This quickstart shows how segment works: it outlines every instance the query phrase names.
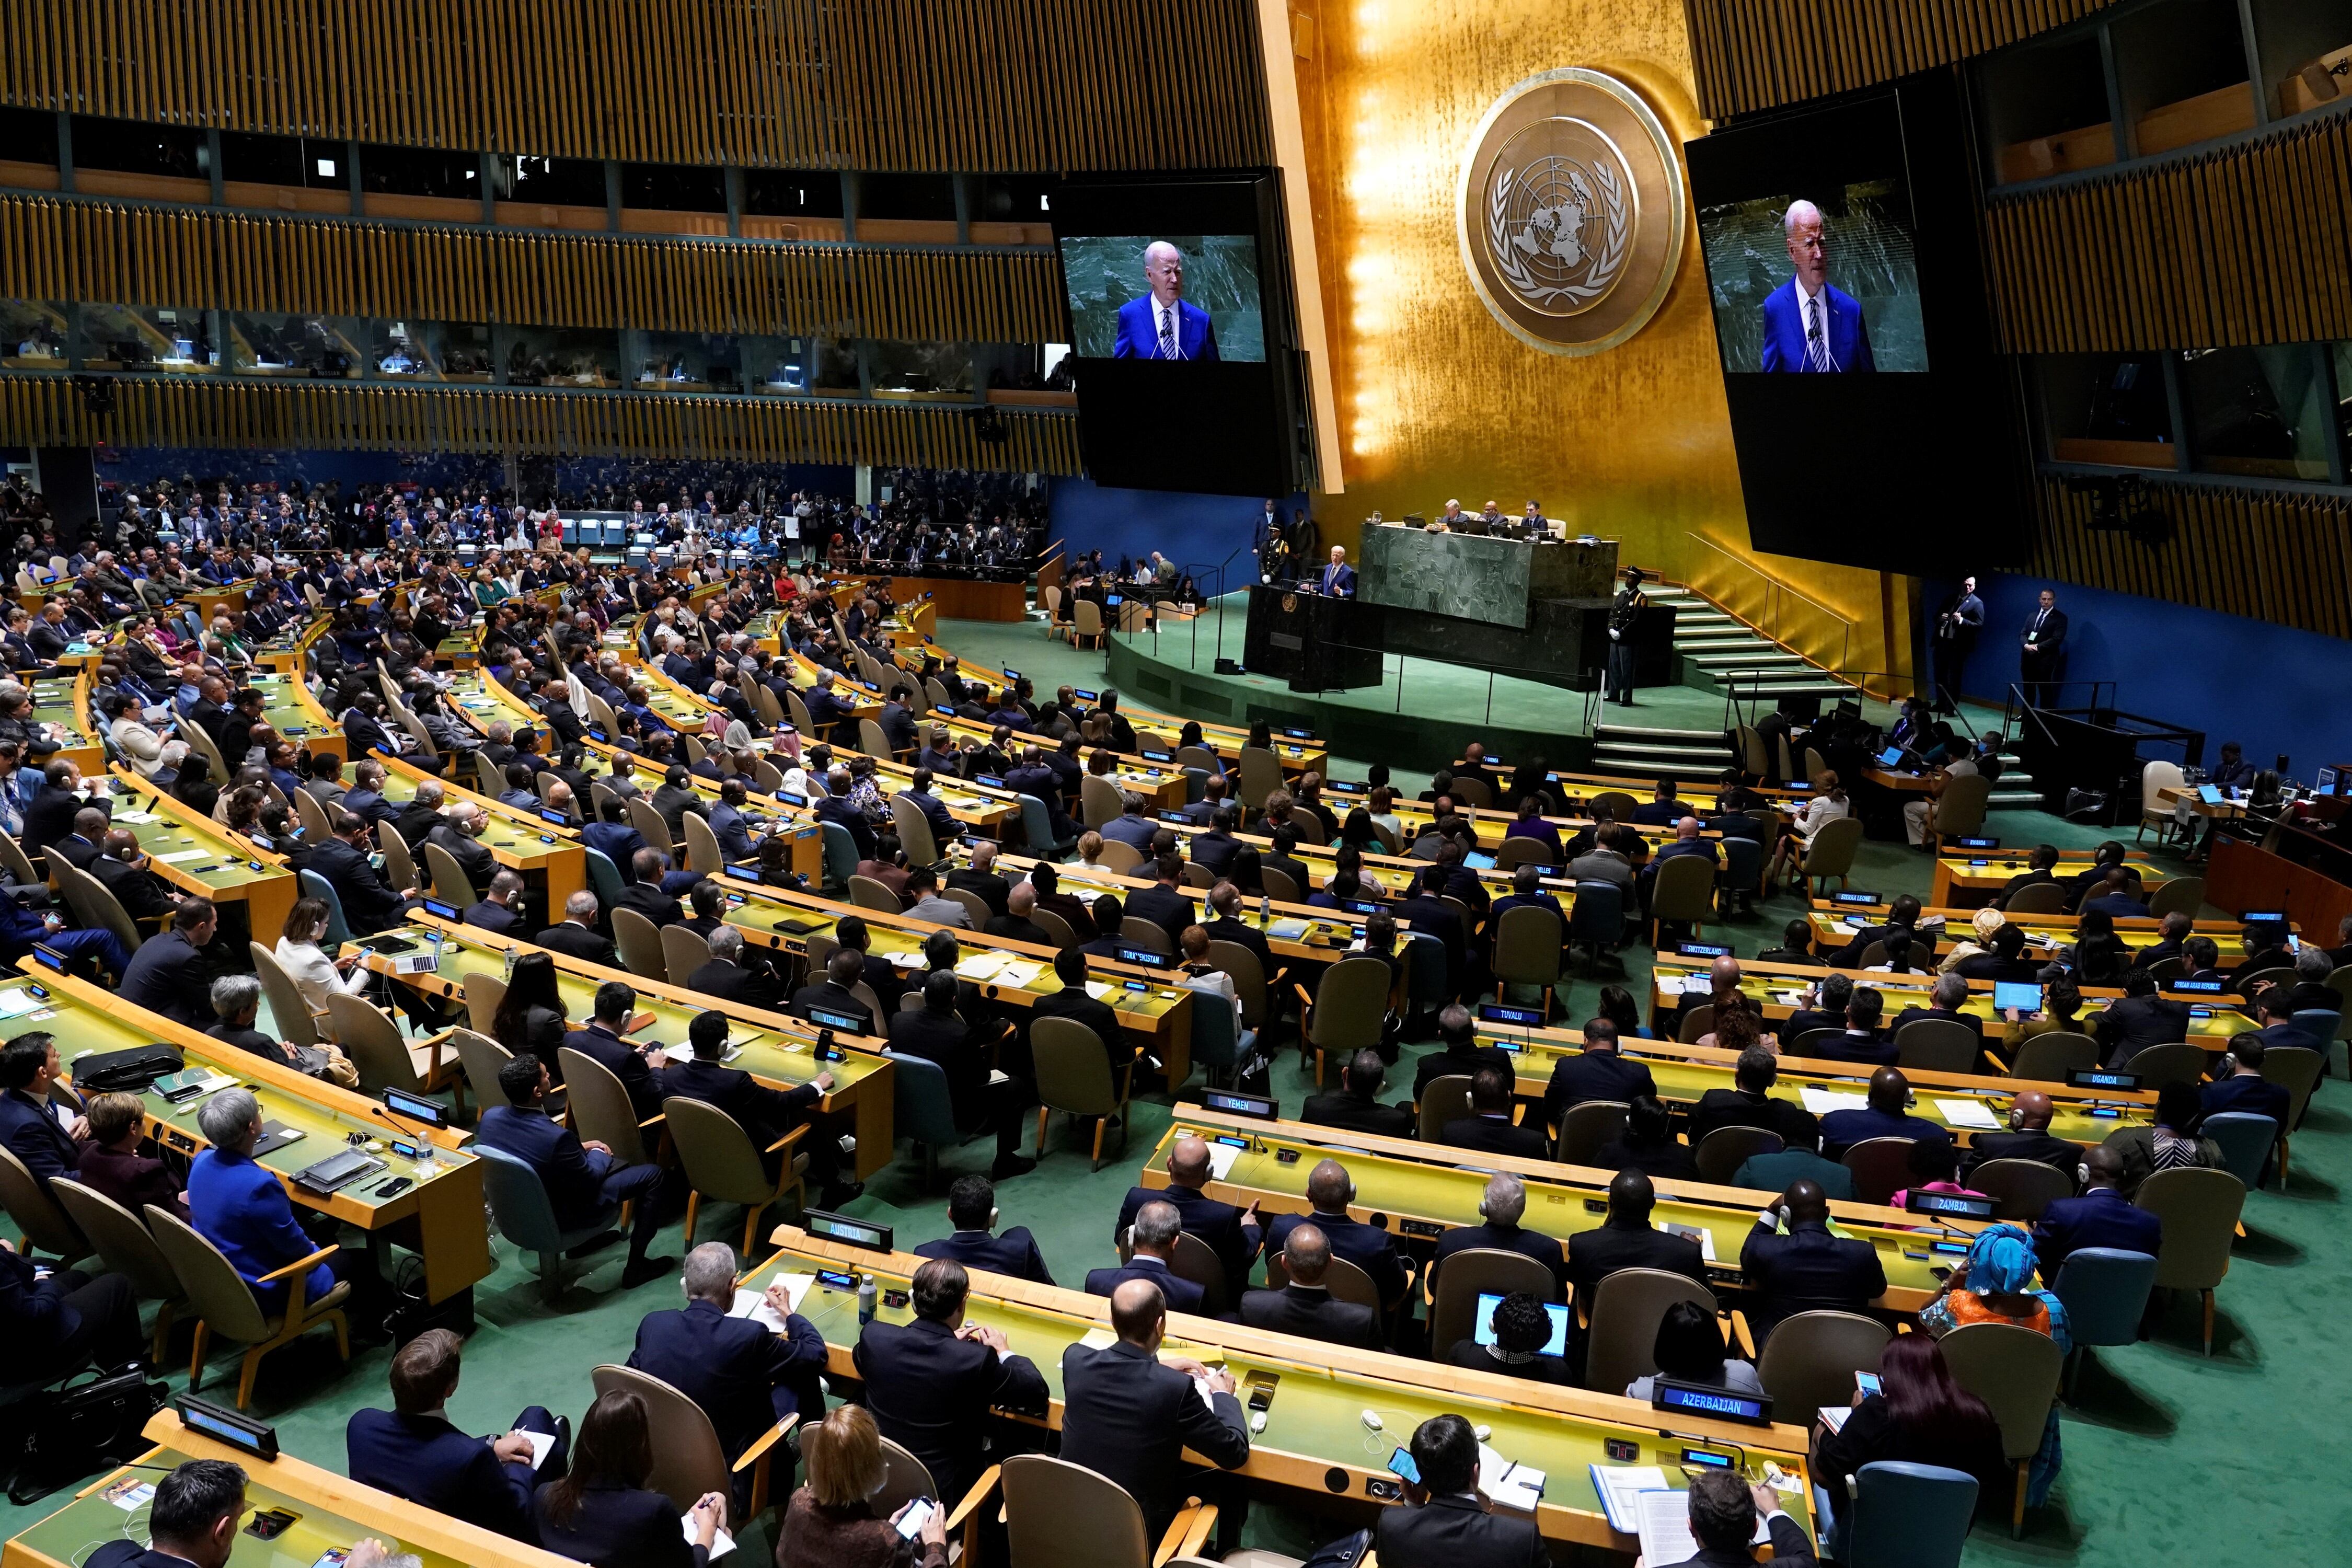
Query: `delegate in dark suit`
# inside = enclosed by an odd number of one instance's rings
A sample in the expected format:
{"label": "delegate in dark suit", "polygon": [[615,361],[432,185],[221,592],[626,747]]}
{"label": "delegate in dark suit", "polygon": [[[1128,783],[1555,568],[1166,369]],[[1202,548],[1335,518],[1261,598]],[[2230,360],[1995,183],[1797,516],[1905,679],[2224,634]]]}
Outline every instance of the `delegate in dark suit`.
{"label": "delegate in dark suit", "polygon": [[1124,1199],[1114,1226],[1113,1242],[1131,1226],[1138,1211],[1148,1202],[1165,1201],[1179,1208],[1182,1230],[1206,1244],[1218,1257],[1229,1283],[1245,1279],[1259,1253],[1263,1235],[1255,1235],[1244,1223],[1244,1209],[1204,1195],[1200,1190],[1171,1182],[1167,1187],[1157,1190],[1139,1185],[1131,1187]]}
{"label": "delegate in dark suit", "polygon": [[1333,1255],[1353,1264],[1370,1276],[1383,1303],[1391,1306],[1402,1296],[1408,1281],[1391,1234],[1340,1213],[1315,1212],[1308,1215],[1288,1214],[1277,1216],[1266,1229],[1264,1246],[1269,1254],[1280,1251],[1292,1227],[1309,1221],[1324,1232]]}
{"label": "delegate in dark suit", "polygon": [[1488,1512],[1478,1499],[1460,1494],[1432,1496],[1426,1503],[1384,1508],[1375,1516],[1373,1551],[1382,1568],[1545,1568],[1551,1559],[1533,1519],[1512,1512]]}
{"label": "delegate in dark suit", "polygon": [[730,1461],[776,1422],[796,1413],[811,1418],[823,1413],[824,1397],[818,1378],[828,1354],[822,1332],[796,1310],[785,1317],[787,1332],[780,1336],[751,1317],[729,1317],[715,1301],[697,1298],[679,1310],[651,1312],[640,1322],[627,1365],[669,1383],[706,1412]]}
{"label": "delegate in dark suit", "polygon": [[308,868],[320,875],[335,891],[349,929],[357,936],[380,932],[399,922],[404,900],[399,893],[386,885],[363,851],[339,838],[326,837],[312,849]]}
{"label": "delegate in dark suit", "polygon": [[50,1181],[75,1171],[81,1150],[64,1124],[72,1113],[47,1099],[37,1099],[23,1089],[13,1089],[0,1095],[0,1139],[44,1186]]}
{"label": "delegate in dark suit", "polygon": [[1540,1159],[1549,1158],[1550,1146],[1541,1129],[1512,1125],[1507,1116],[1477,1115],[1449,1121],[1442,1128],[1439,1141],[1443,1145],[1477,1152]]}
{"label": "delegate in dark suit", "polygon": [[1562,1058],[1555,1066],[1545,1092],[1545,1115],[1555,1125],[1566,1111],[1578,1104],[1592,1100],[1630,1101],[1636,1098],[1656,1095],[1654,1082],[1647,1064],[1622,1058],[1614,1051],[1588,1050]]}
{"label": "delegate in dark suit", "polygon": [[1013,1226],[997,1235],[985,1230],[957,1230],[949,1237],[920,1244],[914,1250],[920,1258],[950,1259],[966,1267],[1034,1281],[1051,1287],[1055,1282],[1032,1234],[1026,1227]]}
{"label": "delegate in dark suit", "polygon": [[1994,1159],[2021,1159],[2047,1164],[2063,1173],[2073,1183],[2084,1152],[2084,1147],[2053,1136],[2045,1131],[1979,1132],[1965,1152],[1965,1170],[1970,1172]]}
{"label": "delegate in dark suit", "polygon": [[534,1542],[530,1505],[536,1477],[528,1462],[501,1462],[488,1439],[466,1434],[442,1415],[369,1408],[354,1412],[346,1426],[347,1472],[353,1480],[509,1538]]}
{"label": "delegate in dark suit", "polygon": [[536,1491],[533,1509],[539,1540],[546,1549],[583,1563],[628,1564],[630,1568],[708,1568],[709,1552],[682,1536],[678,1508],[662,1492],[614,1485],[583,1487],[574,1513],[559,1522],[551,1516],[547,1505],[552,1483]]}
{"label": "delegate in dark suit", "polygon": [[1243,1295],[1238,1307],[1242,1321],[1252,1327],[1326,1342],[1371,1350],[1382,1349],[1379,1319],[1371,1308],[1336,1300],[1326,1287],[1291,1284],[1281,1289],[1251,1289]]}
{"label": "delegate in dark suit", "polygon": [[1759,1563],[1747,1547],[1733,1551],[1706,1549],[1680,1564],[1660,1565],[1660,1568],[1811,1568],[1819,1561],[1803,1529],[1783,1512],[1772,1515],[1769,1521],[1772,1556]]}
{"label": "delegate in dark suit", "polygon": [[207,999],[211,977],[203,952],[177,930],[167,930],[143,942],[122,976],[119,991],[126,1001],[202,1032],[215,1021]]}
{"label": "delegate in dark suit", "polygon": [[[741,1126],[762,1152],[799,1121],[803,1113],[814,1106],[822,1095],[814,1080],[789,1090],[774,1090],[758,1083],[748,1072],[693,1058],[675,1062],[653,1075],[661,1096],[691,1098],[716,1106]],[[796,1147],[810,1155],[810,1174],[829,1184],[836,1164],[832,1142],[821,1136],[804,1137]],[[768,1153],[762,1157],[772,1173],[781,1156]]]}
{"label": "delegate in dark suit", "polygon": [[1124,1266],[1090,1269],[1086,1277],[1084,1289],[1087,1294],[1108,1298],[1122,1284],[1131,1279],[1148,1279],[1160,1289],[1169,1311],[1198,1314],[1203,1310],[1204,1291],[1200,1284],[1174,1275],[1161,1260],[1139,1254]]}
{"label": "delegate in dark suit", "polygon": [[1065,1350],[1061,1365],[1066,1396],[1061,1455],[1118,1483],[1142,1506],[1150,1539],[1159,1538],[1187,1496],[1182,1451],[1188,1448],[1223,1468],[1236,1468],[1248,1459],[1249,1437],[1242,1405],[1232,1394],[1217,1393],[1205,1406],[1187,1373],[1161,1365],[1151,1352],[1123,1341],[1097,1350],[1075,1342]]}
{"label": "delegate in dark suit", "polygon": [[1734,1088],[1706,1089],[1692,1110],[1688,1139],[1694,1149],[1711,1132],[1726,1126],[1755,1127],[1777,1133],[1786,1145],[1809,1144],[1819,1135],[1818,1120],[1799,1103],[1769,1095]]}
{"label": "delegate in dark suit", "polygon": [[535,945],[606,967],[616,967],[617,952],[613,939],[599,934],[587,927],[566,921],[541,931],[531,939]]}
{"label": "delegate in dark suit", "polygon": [[2161,1216],[2126,1199],[2113,1187],[2098,1186],[2080,1197],[2052,1201],[2033,1228],[2033,1242],[2039,1268],[2045,1284],[2054,1284],[2061,1266],[2070,1254],[2084,1248],[2113,1248],[2158,1256],[2163,1230]]}
{"label": "delegate in dark suit", "polygon": [[1303,1104],[1299,1117],[1307,1123],[1379,1136],[1410,1139],[1417,1135],[1414,1113],[1403,1108],[1381,1103],[1368,1097],[1343,1090],[1311,1096]]}
{"label": "delegate in dark suit", "polygon": [[982,1341],[960,1339],[946,1322],[919,1317],[901,1326],[877,1320],[865,1325],[852,1355],[856,1370],[865,1382],[866,1404],[883,1436],[900,1445],[924,1462],[943,1498],[961,1498],[984,1468],[983,1442],[993,1409],[1041,1415],[1047,1409],[1050,1391],[1041,1373],[1025,1356],[1002,1355]]}
{"label": "delegate in dark suit", "polygon": [[1797,1219],[1785,1236],[1763,1222],[1753,1227],[1742,1247],[1741,1268],[1759,1302],[1748,1314],[1759,1343],[1780,1320],[1805,1310],[1822,1310],[1863,1313],[1887,1288],[1876,1249],[1866,1240],[1832,1236],[1823,1219]]}
{"label": "delegate in dark suit", "polygon": [[1612,1215],[1601,1226],[1571,1235],[1566,1251],[1566,1275],[1580,1306],[1588,1309],[1595,1301],[1600,1285],[1610,1274],[1627,1268],[1653,1268],[1680,1274],[1704,1285],[1706,1281],[1706,1267],[1700,1244],[1685,1237],[1652,1228],[1646,1211],[1638,1217]]}
{"label": "delegate in dark suit", "polygon": [[1507,1226],[1489,1220],[1476,1226],[1450,1228],[1440,1237],[1429,1268],[1433,1282],[1447,1258],[1460,1252],[1472,1249],[1491,1249],[1516,1252],[1545,1266],[1552,1273],[1556,1292],[1567,1279],[1565,1255],[1558,1239],[1514,1224]]}

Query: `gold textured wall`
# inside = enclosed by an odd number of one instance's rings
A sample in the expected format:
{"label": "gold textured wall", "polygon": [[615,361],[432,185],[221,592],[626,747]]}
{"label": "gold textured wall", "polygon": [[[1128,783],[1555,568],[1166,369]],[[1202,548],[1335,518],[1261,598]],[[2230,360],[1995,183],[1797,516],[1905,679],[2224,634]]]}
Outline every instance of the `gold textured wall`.
{"label": "gold textured wall", "polygon": [[[1316,500],[1326,538],[1353,546],[1366,515],[1433,514],[1449,496],[1474,509],[1491,497],[1514,513],[1531,497],[1571,528],[1622,539],[1621,559],[1725,589],[1749,579],[1740,561],[1755,563],[1832,612],[1795,605],[1783,635],[1807,651],[1834,658],[1842,647],[1855,668],[1905,668],[1907,638],[1908,584],[1871,572],[1750,553],[1695,224],[1686,232],[1679,274],[1654,320],[1623,345],[1589,357],[1557,357],[1523,346],[1491,316],[1469,285],[1455,237],[1455,193],[1467,139],[1493,100],[1515,83],[1545,69],[1575,64],[1610,72],[1641,91],[1675,142],[1700,135],[1684,7],[1660,0],[1294,0],[1293,34],[1340,426],[1345,491]],[[1716,540],[1734,561],[1690,537]]]}

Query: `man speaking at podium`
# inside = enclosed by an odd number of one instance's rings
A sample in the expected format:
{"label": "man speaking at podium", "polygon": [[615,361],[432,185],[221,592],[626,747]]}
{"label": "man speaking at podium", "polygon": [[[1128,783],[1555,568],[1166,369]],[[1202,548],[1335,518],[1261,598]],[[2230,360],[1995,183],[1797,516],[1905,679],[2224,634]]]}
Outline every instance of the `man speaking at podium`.
{"label": "man speaking at podium", "polygon": [[1334,545],[1330,550],[1329,563],[1323,570],[1315,585],[1316,591],[1328,597],[1351,599],[1355,596],[1357,573],[1345,563],[1345,551],[1343,546]]}
{"label": "man speaking at podium", "polygon": [[1120,306],[1112,355],[1116,358],[1215,361],[1219,358],[1211,319],[1205,310],[1182,300],[1184,260],[1175,246],[1157,240],[1146,247],[1143,265],[1150,293]]}
{"label": "man speaking at podium", "polygon": [[1788,207],[1783,221],[1785,244],[1795,272],[1791,279],[1771,292],[1764,301],[1760,371],[1767,373],[1870,373],[1875,370],[1860,305],[1852,297],[1828,283],[1822,214],[1811,202],[1799,198]]}

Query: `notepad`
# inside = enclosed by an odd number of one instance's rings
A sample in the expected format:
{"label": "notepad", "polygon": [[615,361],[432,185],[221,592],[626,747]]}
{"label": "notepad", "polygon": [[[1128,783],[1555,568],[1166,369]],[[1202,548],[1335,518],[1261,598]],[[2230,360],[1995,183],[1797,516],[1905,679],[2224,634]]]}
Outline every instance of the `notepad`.
{"label": "notepad", "polygon": [[1022,988],[1029,987],[1045,970],[1042,963],[1007,956],[998,971],[996,977],[999,984]]}
{"label": "notepad", "polygon": [[[715,1531],[712,1543],[707,1552],[708,1559],[713,1561],[734,1551],[736,1542],[727,1531],[722,1528]],[[682,1533],[689,1547],[699,1543],[691,1513],[681,1514]]]}
{"label": "notepad", "polygon": [[[766,1303],[764,1291],[738,1288],[729,1316],[748,1318],[780,1334],[787,1332],[785,1321]],[[775,1276],[775,1281],[784,1285],[795,1310],[803,1304],[805,1292],[814,1288],[815,1279],[814,1273],[783,1273]]]}
{"label": "notepad", "polygon": [[1507,1460],[1489,1445],[1480,1443],[1478,1491],[1495,1504],[1532,1514],[1541,1498],[1547,1474]]}
{"label": "notepad", "polygon": [[1853,1413],[1852,1406],[1822,1406],[1816,1411],[1820,1419],[1833,1434],[1842,1432],[1843,1427]]}
{"label": "notepad", "polygon": [[557,1440],[556,1435],[529,1430],[520,1430],[519,1434],[526,1438],[531,1446],[531,1468],[535,1471],[543,1467]]}
{"label": "notepad", "polygon": [[37,1010],[43,1005],[42,1000],[32,995],[28,990],[21,987],[0,994],[0,1019],[12,1019]]}
{"label": "notepad", "polygon": [[1118,1337],[1114,1330],[1107,1326],[1097,1326],[1084,1335],[1079,1342],[1083,1347],[1094,1350],[1106,1349],[1118,1342]]}
{"label": "notepad", "polygon": [[1307,928],[1307,922],[1302,920],[1286,918],[1272,921],[1265,929],[1267,936],[1272,940],[1295,941],[1303,936]]}
{"label": "notepad", "polygon": [[160,820],[156,814],[146,812],[117,812],[111,819],[117,825],[126,824],[140,825],[150,824]]}
{"label": "notepad", "polygon": [[205,848],[190,849],[154,857],[157,861],[165,864],[176,864],[205,859],[213,856],[215,851]]}
{"label": "notepad", "polygon": [[986,982],[996,977],[1004,961],[1004,955],[995,952],[980,952],[961,958],[954,966],[954,972],[962,978],[975,982]]}
{"label": "notepad", "polygon": [[1208,1147],[1213,1180],[1224,1181],[1243,1149],[1234,1144],[1211,1142]]}
{"label": "notepad", "polygon": [[1999,1129],[2000,1123],[1990,1109],[1980,1101],[1937,1098],[1932,1102],[1951,1127],[1990,1131]]}
{"label": "notepad", "polygon": [[1113,987],[1108,983],[1089,979],[1086,984],[1086,990],[1090,996],[1098,1001],[1106,1000],[1113,992]]}
{"label": "notepad", "polygon": [[1804,1108],[1817,1116],[1845,1110],[1864,1110],[1868,1108],[1867,1094],[1840,1092],[1811,1087],[1801,1087],[1800,1092]]}

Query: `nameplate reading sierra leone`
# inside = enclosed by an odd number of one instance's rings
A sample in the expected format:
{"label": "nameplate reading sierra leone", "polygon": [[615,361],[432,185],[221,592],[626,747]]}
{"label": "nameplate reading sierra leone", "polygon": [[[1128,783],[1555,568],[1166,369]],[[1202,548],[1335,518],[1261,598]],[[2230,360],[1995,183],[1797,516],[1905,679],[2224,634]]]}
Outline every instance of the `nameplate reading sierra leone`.
{"label": "nameplate reading sierra leone", "polygon": [[1654,111],[1632,88],[1607,74],[1571,66],[1541,73],[1512,86],[1490,109],[1470,138],[1457,191],[1457,236],[1472,285],[1498,321],[1520,341],[1546,353],[1572,355],[1598,353],[1628,340],[1646,324],[1664,300],[1680,258],[1685,208],[1677,151]]}

